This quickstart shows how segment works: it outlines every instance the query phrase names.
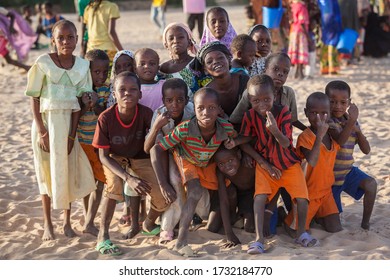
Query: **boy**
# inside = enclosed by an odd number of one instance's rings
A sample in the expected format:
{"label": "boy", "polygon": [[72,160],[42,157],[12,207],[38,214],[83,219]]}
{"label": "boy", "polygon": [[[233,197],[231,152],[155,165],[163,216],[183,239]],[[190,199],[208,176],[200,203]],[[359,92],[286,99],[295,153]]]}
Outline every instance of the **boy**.
{"label": "boy", "polygon": [[343,81],[337,80],[329,83],[326,87],[325,92],[330,100],[331,117],[333,122],[330,131],[331,134],[341,147],[337,154],[334,168],[335,182],[332,189],[334,197],[340,213],[342,212],[341,197],[341,192],[345,192],[358,201],[364,194],[363,207],[363,216],[361,224],[362,228],[368,230],[370,226],[369,222],[375,201],[377,188],[376,180],[353,165],[353,155],[354,147],[357,143],[361,151],[365,154],[370,153],[370,144],[362,132],[359,124],[357,120],[359,112],[357,106],[351,102],[351,90],[348,84]]}
{"label": "boy", "polygon": [[[182,79],[176,78],[170,78],[163,84],[162,91],[163,101],[164,105],[158,108],[154,113],[151,124],[151,128],[145,140],[144,149],[146,153],[150,153],[151,148],[166,135],[170,133],[180,122],[191,119],[194,115],[194,108],[193,103],[189,102],[188,92],[188,88],[186,84]],[[161,230],[159,244],[164,244],[172,240],[174,236],[174,229],[180,218],[181,212],[184,202],[184,189],[181,182],[179,170],[178,170],[173,158],[172,154],[169,154],[169,181],[175,190],[177,198],[170,206],[168,210],[163,213],[161,220]]]}
{"label": "boy", "polygon": [[[308,203],[308,196],[306,184],[303,172],[300,165],[300,160],[292,144],[292,135],[291,114],[288,110],[287,106],[274,105],[274,85],[271,77],[264,75],[256,75],[249,80],[247,85],[248,93],[248,98],[252,107],[244,116],[239,137],[235,139],[230,139],[225,145],[228,149],[240,145],[243,150],[254,158],[256,162],[255,186],[254,209],[255,213],[256,241],[249,245],[248,254],[259,254],[264,253],[264,240],[263,229],[265,206],[268,200],[272,200],[274,196],[278,193],[280,187],[284,187],[291,197],[297,204],[299,222],[296,242],[305,247],[311,246],[318,241],[305,231],[305,227]],[[244,146],[240,144],[249,143],[254,137],[257,137],[254,152],[252,147],[248,145]]]}
{"label": "boy", "polygon": [[181,255],[188,257],[194,257],[196,255],[188,244],[188,238],[189,226],[195,211],[195,209],[203,193],[208,190],[218,190],[218,185],[215,170],[215,163],[209,161],[223,141],[227,140],[230,137],[234,136],[235,132],[232,125],[223,119],[218,117],[221,109],[218,92],[210,88],[202,88],[195,93],[194,97],[195,117],[178,125],[172,132],[167,135],[153,148],[152,163],[160,186],[167,201],[171,201],[176,198],[176,194],[173,188],[168,181],[168,177],[166,176],[167,150],[175,148],[174,156],[187,191],[187,199],[183,207],[180,222],[178,238],[175,248]]}
{"label": "boy", "polygon": [[135,65],[136,65],[135,72],[138,76],[140,80],[141,84],[142,97],[139,103],[145,106],[150,108],[154,112],[158,108],[163,105],[161,91],[162,93],[162,86],[165,80],[160,80],[158,81],[155,79],[159,69],[159,56],[155,50],[148,48],[143,48],[136,51],[134,55]]}
{"label": "boy", "polygon": [[[296,148],[301,157],[306,159],[307,163],[306,175],[306,179],[310,202],[306,222],[306,229],[309,229],[310,223],[313,218],[324,227],[326,231],[334,233],[342,230],[337,207],[333,197],[331,188],[334,182],[333,168],[336,156],[339,146],[331,137],[328,133],[328,118],[330,111],[329,100],[325,94],[320,92],[313,92],[307,99],[306,103],[305,114],[311,126],[304,130],[298,137]],[[291,211],[286,219],[286,224],[295,229],[293,213]]]}
{"label": "boy", "polygon": [[[144,106],[137,103],[141,97],[140,82],[137,76],[133,73],[126,71],[116,76],[113,83],[113,90],[117,103],[102,113],[99,117],[96,131],[93,141],[93,146],[99,149],[99,156],[102,163],[107,183],[105,188],[102,203],[102,214],[96,249],[102,254],[118,255],[122,253],[118,246],[114,245],[109,238],[109,228],[115,209],[116,201],[123,201],[123,180],[139,195],[149,194],[151,198],[151,208],[143,224],[143,231],[150,232],[156,228],[155,221],[168,206],[160,192],[155,177],[149,158],[144,152],[144,139],[152,118],[152,111]],[[130,238],[135,236],[140,231],[138,220],[140,200],[140,196],[133,196],[130,203],[131,207],[132,225],[126,237]],[[129,173],[138,174],[139,178]]]}
{"label": "boy", "polygon": [[83,232],[97,236],[99,230],[94,226],[94,221],[100,202],[104,185],[106,181],[104,174],[103,168],[98,156],[97,151],[92,145],[92,141],[94,136],[98,118],[101,113],[106,109],[106,104],[110,91],[109,86],[105,84],[108,75],[109,65],[109,59],[106,53],[101,50],[92,50],[86,54],[86,59],[90,61],[90,70],[92,78],[94,92],[83,93],[82,99],[81,110],[77,133],[80,144],[87,156],[91,165],[96,182],[97,190],[90,195],[84,198],[84,204],[87,215]]}
{"label": "boy", "polygon": [[233,73],[241,73],[249,76],[248,68],[252,65],[255,58],[257,49],[255,41],[249,36],[245,34],[240,34],[234,38],[230,47],[233,58],[231,63],[231,67],[230,72]]}

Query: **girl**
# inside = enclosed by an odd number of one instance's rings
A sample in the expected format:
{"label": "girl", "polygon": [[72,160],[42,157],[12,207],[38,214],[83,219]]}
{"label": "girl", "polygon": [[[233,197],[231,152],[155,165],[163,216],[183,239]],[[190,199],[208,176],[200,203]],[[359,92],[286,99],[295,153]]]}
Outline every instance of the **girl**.
{"label": "girl", "polygon": [[41,26],[41,30],[39,30],[39,33],[41,33],[45,35],[49,38],[53,37],[52,36],[52,28],[55,23],[63,19],[65,19],[60,15],[56,14],[53,10],[53,4],[49,2],[45,2],[42,7],[42,12],[44,16],[42,18]]}
{"label": "girl", "polygon": [[[189,69],[189,65],[195,55],[197,51],[197,47],[190,30],[187,26],[181,23],[175,23],[168,24],[163,33],[163,42],[164,46],[169,52],[171,59],[165,62],[160,65],[160,72],[164,74],[168,74],[165,78],[179,78],[185,81],[189,89],[194,89],[194,76],[193,72]],[[190,90],[189,95],[191,101],[192,99],[193,92]]]}
{"label": "girl", "polygon": [[[116,27],[116,20],[120,17],[118,5],[109,1],[95,0],[91,0],[90,4],[85,8],[83,19],[88,31],[88,38],[87,51],[95,49],[100,49],[105,51],[108,55],[111,62],[116,52],[123,49],[116,32],[115,25]],[[84,38],[85,27],[82,30],[82,38]]]}
{"label": "girl", "polygon": [[219,41],[222,43],[230,50],[230,46],[233,39],[237,34],[234,29],[229,20],[228,14],[226,10],[221,7],[214,7],[209,10],[206,15],[206,25],[201,39],[200,46],[201,47],[206,44],[210,42]]}
{"label": "girl", "polygon": [[265,61],[267,57],[271,52],[271,36],[270,32],[268,28],[261,24],[257,24],[250,29],[248,33],[256,43],[257,48],[256,57],[249,70],[250,77],[260,74],[264,74],[265,70]]}
{"label": "girl", "polygon": [[290,56],[292,64],[295,65],[296,70],[295,73],[295,78],[302,79],[304,78],[303,69],[304,65],[308,65],[308,45],[312,43],[308,32],[309,28],[309,16],[307,8],[304,2],[300,0],[291,0],[291,8],[293,20],[290,31],[290,41],[288,51],[288,55]]}
{"label": "girl", "polygon": [[28,73],[28,81],[25,94],[32,97],[32,108],[34,120],[32,126],[32,142],[35,168],[44,211],[44,227],[43,240],[51,240],[55,238],[50,213],[50,204],[53,200],[53,209],[65,209],[63,227],[64,233],[68,238],[76,235],[70,224],[70,203],[89,194],[96,189],[92,170],[87,157],[80,147],[76,134],[80,110],[78,98],[85,92],[92,91],[92,82],[89,67],[89,62],[73,55],[77,42],[77,29],[71,21],[62,20],[54,24],[52,31],[52,43],[55,47],[56,52],[40,55]]}
{"label": "girl", "polygon": [[[110,80],[113,81],[116,75],[117,75],[125,71],[128,71],[134,73],[134,55],[132,51],[128,50],[122,50],[118,52],[117,52],[113,60],[111,71],[111,75]],[[116,102],[115,98],[112,92],[112,84],[110,87],[110,94],[107,101],[107,108],[108,108],[115,104]]]}

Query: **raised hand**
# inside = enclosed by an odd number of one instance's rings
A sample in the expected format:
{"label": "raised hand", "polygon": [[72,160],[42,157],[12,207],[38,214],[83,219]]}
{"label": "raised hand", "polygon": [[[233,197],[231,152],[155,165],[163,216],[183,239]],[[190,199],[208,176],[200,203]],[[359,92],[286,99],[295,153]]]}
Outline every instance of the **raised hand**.
{"label": "raised hand", "polygon": [[155,126],[158,130],[165,126],[167,124],[168,124],[171,117],[171,115],[169,111],[167,111],[161,114],[159,111],[157,118],[156,116],[155,125]]}
{"label": "raised hand", "polygon": [[266,114],[267,115],[266,126],[270,131],[272,133],[274,133],[272,132],[276,130],[274,129],[278,129],[276,120],[275,119],[273,115],[270,111],[267,111]]}
{"label": "raised hand", "polygon": [[353,103],[351,103],[347,111],[348,115],[351,120],[352,121],[356,122],[358,118],[359,112],[358,107]]}
{"label": "raised hand", "polygon": [[228,150],[235,148],[233,147],[237,146],[237,144],[234,139],[229,137],[228,139],[224,141],[224,144],[225,148],[230,149]]}
{"label": "raised hand", "polygon": [[316,121],[317,131],[316,136],[321,138],[322,139],[326,134],[329,128],[329,124],[327,122],[327,114],[325,114],[321,116],[318,113],[316,117]]}
{"label": "raised hand", "polygon": [[90,107],[93,108],[97,102],[99,97],[98,98],[98,94],[95,92],[91,92],[90,95]]}

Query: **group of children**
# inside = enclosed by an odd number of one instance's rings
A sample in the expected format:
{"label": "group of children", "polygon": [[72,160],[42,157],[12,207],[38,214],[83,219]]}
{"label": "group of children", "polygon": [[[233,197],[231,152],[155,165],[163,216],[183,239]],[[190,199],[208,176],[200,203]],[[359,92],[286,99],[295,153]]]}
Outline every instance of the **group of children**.
{"label": "group of children", "polygon": [[[77,43],[77,30],[72,22],[65,20],[57,21],[52,28],[52,43],[55,47],[55,52],[40,56],[29,71],[26,95],[31,96],[33,117],[32,138],[36,173],[44,211],[44,240],[55,239],[50,213],[51,200],[55,209],[64,209],[64,234],[69,237],[76,236],[70,224],[71,202],[84,197],[85,215],[84,232],[97,236],[96,250],[102,254],[121,255],[121,249],[110,240],[109,230],[117,202],[126,202],[124,221],[131,225],[124,238],[131,239],[141,232],[150,235],[160,234],[160,245],[174,240],[175,228],[179,226],[175,251],[184,256],[197,256],[188,243],[189,229],[195,213],[207,222],[206,229],[217,233],[223,228],[228,240],[225,247],[231,247],[241,243],[232,228],[240,217],[244,219],[243,229],[256,233],[256,240],[249,245],[248,254],[264,253],[264,237],[275,231],[270,225],[276,213],[280,193],[288,211],[288,215],[279,217],[289,234],[293,235],[296,243],[306,247],[319,245],[319,241],[309,233],[310,223],[315,220],[331,233],[341,230],[339,214],[342,210],[340,196],[342,190],[359,200],[364,194],[364,211],[361,226],[367,230],[376,194],[376,181],[353,165],[353,146],[357,143],[364,153],[369,153],[370,147],[357,121],[358,109],[351,101],[351,90],[344,81],[333,81],[326,86],[325,93],[315,92],[308,97],[305,110],[310,126],[306,126],[298,120],[294,89],[284,85],[290,71],[291,63],[289,56],[282,53],[270,53],[270,33],[266,27],[258,25],[251,29],[248,36],[243,34],[236,36],[225,8],[213,7],[206,14],[207,34],[203,36],[202,46],[199,50],[188,28],[179,22],[168,25],[163,32],[163,43],[171,58],[161,64],[158,54],[151,48],[142,48],[134,52],[119,50],[111,61],[106,49],[93,49],[88,51],[83,59],[73,54]],[[293,126],[303,131],[294,147],[292,136]],[[93,223],[100,204],[101,220],[99,229]],[[305,162],[307,166],[305,172],[301,165]],[[98,1],[103,6],[109,1]],[[143,207],[145,196],[148,203]]]}

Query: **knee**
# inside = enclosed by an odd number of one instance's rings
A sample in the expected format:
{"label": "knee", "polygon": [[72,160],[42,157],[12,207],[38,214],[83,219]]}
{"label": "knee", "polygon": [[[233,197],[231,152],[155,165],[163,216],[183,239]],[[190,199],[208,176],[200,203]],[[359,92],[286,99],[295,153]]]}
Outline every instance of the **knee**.
{"label": "knee", "polygon": [[199,180],[195,179],[195,180],[188,181],[186,185],[187,187],[187,200],[194,200],[197,202],[199,201],[202,195],[202,188],[200,184]]}
{"label": "knee", "polygon": [[362,186],[364,191],[368,194],[376,195],[377,189],[377,183],[375,179],[371,177],[370,178],[364,181]]}

